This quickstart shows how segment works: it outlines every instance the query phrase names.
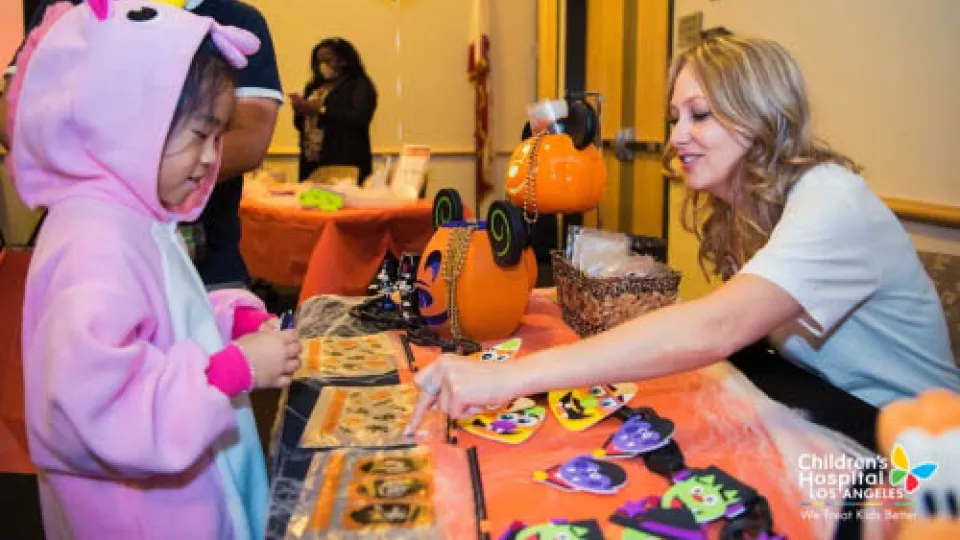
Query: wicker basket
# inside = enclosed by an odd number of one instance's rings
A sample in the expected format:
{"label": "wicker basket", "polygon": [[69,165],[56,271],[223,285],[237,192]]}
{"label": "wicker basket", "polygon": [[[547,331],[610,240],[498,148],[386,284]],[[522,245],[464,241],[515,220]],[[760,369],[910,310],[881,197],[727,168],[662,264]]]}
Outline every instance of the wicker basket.
{"label": "wicker basket", "polygon": [[681,273],[671,269],[658,276],[611,278],[591,278],[575,267],[558,251],[553,251],[551,255],[554,280],[557,288],[557,295],[564,321],[582,337],[596,334],[642,314],[673,303],[677,300]]}

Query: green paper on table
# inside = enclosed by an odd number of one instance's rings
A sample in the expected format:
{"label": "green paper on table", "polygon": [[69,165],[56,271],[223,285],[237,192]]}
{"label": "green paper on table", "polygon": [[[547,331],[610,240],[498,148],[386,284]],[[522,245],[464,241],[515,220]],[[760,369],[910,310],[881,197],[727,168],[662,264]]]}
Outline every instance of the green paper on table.
{"label": "green paper on table", "polygon": [[342,208],[344,204],[343,197],[335,193],[325,190],[317,188],[312,188],[303,192],[299,198],[299,202],[303,207],[319,209],[323,211],[336,211]]}

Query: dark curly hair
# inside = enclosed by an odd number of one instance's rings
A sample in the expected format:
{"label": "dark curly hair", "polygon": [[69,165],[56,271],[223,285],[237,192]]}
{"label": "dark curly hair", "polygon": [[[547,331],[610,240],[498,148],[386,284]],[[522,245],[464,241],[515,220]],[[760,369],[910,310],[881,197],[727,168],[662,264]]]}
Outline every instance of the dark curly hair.
{"label": "dark curly hair", "polygon": [[317,88],[325,82],[317,64],[317,53],[324,48],[329,49],[340,62],[340,69],[346,78],[363,77],[372,83],[366,71],[359,53],[353,44],[344,38],[332,37],[321,41],[312,50],[310,58],[310,67],[313,73],[313,78],[310,84],[311,88]]}

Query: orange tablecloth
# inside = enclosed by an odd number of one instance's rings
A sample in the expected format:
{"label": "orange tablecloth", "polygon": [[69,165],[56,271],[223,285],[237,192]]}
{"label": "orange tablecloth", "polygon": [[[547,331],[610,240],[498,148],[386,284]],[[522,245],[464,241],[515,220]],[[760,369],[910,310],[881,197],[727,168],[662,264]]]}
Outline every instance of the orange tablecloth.
{"label": "orange tablecloth", "polygon": [[24,408],[24,396],[21,347],[22,307],[24,296],[25,282],[30,259],[29,252],[10,250],[0,250],[0,334],[0,473],[34,473],[35,469],[30,461],[27,449]]}
{"label": "orange tablecloth", "polygon": [[346,209],[335,212],[327,212],[284,205],[273,205],[263,199],[245,197],[241,203],[240,214],[242,226],[241,252],[252,275],[280,285],[302,286],[302,299],[317,294],[363,295],[387,252],[398,256],[407,251],[420,252],[433,234],[431,215],[432,203],[422,201],[411,206],[399,208],[382,208]]}
{"label": "orange tablecloth", "polygon": [[[804,519],[801,504],[805,499],[797,481],[797,456],[804,453],[824,454],[837,451],[816,427],[804,428],[804,422],[767,398],[730,365],[725,363],[694,372],[639,383],[639,392],[629,406],[649,406],[676,423],[675,437],[690,468],[715,465],[757,489],[769,501],[777,532],[795,540],[832,537],[833,523],[822,519]],[[532,481],[533,472],[598,449],[622,422],[610,419],[580,433],[567,432],[549,412],[546,424],[525,443],[514,446],[487,440],[458,431],[458,447],[477,446],[492,537],[497,539],[515,519],[531,525],[554,519],[595,519],[602,525],[606,538],[620,538],[621,528],[608,521],[609,516],[626,501],[662,495],[668,486],[666,480],[648,471],[640,460],[616,460],[628,473],[627,485],[614,496],[564,492]],[[521,356],[549,347],[576,341],[577,335],[563,324],[558,307],[539,290],[533,296],[517,336],[523,339]],[[463,520],[444,532],[450,537],[473,537],[472,520]],[[434,349],[413,347],[418,366],[426,366],[438,356]],[[442,423],[430,422],[427,443],[431,446],[443,445]],[[403,368],[400,379],[408,383],[414,375]],[[721,524],[711,525],[711,538],[717,538]],[[600,363],[603,359],[583,359]],[[440,472],[457,475],[455,470]]]}

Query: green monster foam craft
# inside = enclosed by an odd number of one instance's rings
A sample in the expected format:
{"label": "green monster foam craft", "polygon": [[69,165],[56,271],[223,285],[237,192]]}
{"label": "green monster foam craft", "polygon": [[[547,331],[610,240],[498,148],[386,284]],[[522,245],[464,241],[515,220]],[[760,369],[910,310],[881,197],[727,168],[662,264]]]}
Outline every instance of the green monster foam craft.
{"label": "green monster foam craft", "polygon": [[309,208],[314,208],[329,212],[336,211],[342,208],[344,203],[343,198],[339,195],[325,190],[312,188],[305,191],[300,195],[299,200],[301,206]]}
{"label": "green monster foam craft", "polygon": [[662,497],[661,508],[672,508],[682,505],[691,510],[698,523],[707,523],[722,518],[732,519],[745,512],[756,500],[758,495],[755,490],[714,466],[703,469],[687,469],[674,474],[672,478],[673,484]]}
{"label": "green monster foam craft", "polygon": [[572,522],[557,519],[549,522],[528,527],[518,520],[512,523],[504,534],[500,536],[499,540],[605,540],[597,520],[585,520]]}
{"label": "green monster foam craft", "polygon": [[622,532],[621,540],[708,540],[707,527],[697,522],[692,512],[687,507],[671,508],[660,508],[661,499],[655,496],[651,496],[639,501],[628,501],[610,517],[610,521],[625,528]]}

